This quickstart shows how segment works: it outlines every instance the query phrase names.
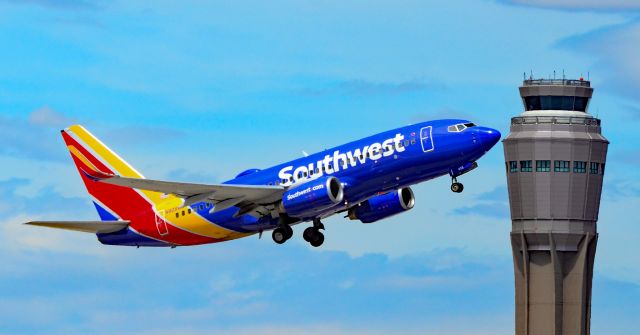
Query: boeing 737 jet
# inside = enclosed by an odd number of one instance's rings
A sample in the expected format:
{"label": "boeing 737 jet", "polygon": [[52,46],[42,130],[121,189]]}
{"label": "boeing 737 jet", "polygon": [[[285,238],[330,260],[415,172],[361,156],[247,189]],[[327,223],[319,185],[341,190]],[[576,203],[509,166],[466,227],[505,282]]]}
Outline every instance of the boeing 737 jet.
{"label": "boeing 737 jet", "polygon": [[112,245],[162,247],[197,245],[231,240],[272,230],[272,238],[278,245],[285,242],[293,236],[292,225],[305,222],[313,223],[303,231],[303,239],[315,247],[322,245],[324,240],[322,219],[340,213],[352,220],[372,223],[409,210],[414,207],[415,198],[409,186],[448,174],[452,181],[451,188],[452,192],[462,192],[463,186],[456,178],[478,167],[476,161],[495,145],[500,138],[500,133],[494,129],[477,126],[469,121],[449,119],[426,122],[395,129],[381,133],[265,169],[249,169],[240,173],[233,179],[220,184],[202,184],[145,179],[140,173],[79,124],[62,130],[62,136],[97,211],[102,221],[33,221],[26,224],[94,233],[102,244]]}

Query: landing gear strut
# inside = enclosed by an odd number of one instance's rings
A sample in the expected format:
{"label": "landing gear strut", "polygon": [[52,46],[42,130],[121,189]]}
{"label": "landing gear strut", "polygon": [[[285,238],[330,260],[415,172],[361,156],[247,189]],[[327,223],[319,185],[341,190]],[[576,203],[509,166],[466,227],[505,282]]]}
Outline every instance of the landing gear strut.
{"label": "landing gear strut", "polygon": [[463,184],[458,182],[456,177],[453,177],[452,180],[451,190],[456,193],[460,193],[462,192],[464,188]]}
{"label": "landing gear strut", "polygon": [[320,219],[314,219],[313,226],[305,229],[303,233],[303,239],[308,242],[314,247],[318,247],[322,245],[324,241],[324,236],[320,230],[321,229],[325,229]]}
{"label": "landing gear strut", "polygon": [[278,228],[274,229],[272,233],[272,238],[276,244],[281,244],[285,242],[293,236],[293,229],[289,225],[285,223],[284,223],[282,219],[281,222]]}

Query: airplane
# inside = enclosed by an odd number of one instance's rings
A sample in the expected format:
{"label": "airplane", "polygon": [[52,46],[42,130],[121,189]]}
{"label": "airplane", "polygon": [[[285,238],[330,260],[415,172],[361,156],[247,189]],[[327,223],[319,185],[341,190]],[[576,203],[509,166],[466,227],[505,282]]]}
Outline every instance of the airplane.
{"label": "airplane", "polygon": [[97,221],[32,221],[25,224],[94,233],[101,244],[142,247],[169,247],[198,245],[226,241],[270,231],[274,242],[281,244],[293,237],[292,225],[304,222],[312,223],[303,231],[302,238],[313,247],[322,246],[324,239],[322,219],[343,212],[346,218],[372,223],[412,209],[416,200],[410,186],[438,177],[448,175],[452,178],[451,191],[458,193],[465,187],[456,178],[478,167],[477,161],[497,143],[501,136],[497,130],[476,125],[468,120],[448,119],[424,122],[387,131],[297,159],[265,169],[248,169],[222,184],[203,184],[146,179],[135,169],[82,126],[73,125],[60,132],[101,220]]}

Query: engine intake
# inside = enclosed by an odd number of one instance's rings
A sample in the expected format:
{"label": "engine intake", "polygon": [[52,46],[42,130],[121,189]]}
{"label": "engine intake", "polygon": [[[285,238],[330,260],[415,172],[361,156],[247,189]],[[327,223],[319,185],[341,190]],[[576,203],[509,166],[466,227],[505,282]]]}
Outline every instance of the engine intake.
{"label": "engine intake", "polygon": [[403,188],[380,195],[375,196],[348,210],[348,217],[352,220],[359,220],[363,223],[372,223],[409,210],[414,207],[415,201],[414,194],[410,188]]}
{"label": "engine intake", "polygon": [[339,203],[342,202],[344,195],[343,186],[336,177],[330,176],[326,176],[310,181],[306,183],[290,189],[283,194],[281,205],[281,210],[290,216],[300,218],[313,216],[316,213],[322,211]]}

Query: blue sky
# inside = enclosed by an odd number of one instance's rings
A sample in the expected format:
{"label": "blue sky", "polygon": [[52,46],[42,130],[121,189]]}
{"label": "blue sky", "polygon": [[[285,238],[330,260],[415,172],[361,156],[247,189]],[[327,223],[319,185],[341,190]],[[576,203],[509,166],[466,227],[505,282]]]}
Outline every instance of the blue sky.
{"label": "blue sky", "polygon": [[592,332],[627,335],[637,329],[640,294],[640,258],[635,254],[640,228],[634,213],[640,204],[640,154],[637,131],[640,122],[640,6],[636,1],[554,0],[451,1],[444,3],[417,1],[180,1],[2,0],[0,8],[0,186],[0,334],[196,334],[222,332],[229,334],[271,333],[324,334],[513,334],[513,278],[502,148],[498,146],[480,161],[480,168],[463,178],[465,193],[453,195],[445,178],[414,187],[418,205],[411,211],[377,224],[363,225],[337,217],[328,220],[325,246],[313,250],[298,237],[279,247],[269,239],[250,238],[223,244],[169,250],[104,247],[89,235],[22,227],[21,222],[37,219],[97,219],[60,138],[59,129],[80,122],[150,178],[218,183],[247,168],[268,166],[376,132],[422,120],[446,117],[463,117],[508,132],[509,117],[522,112],[517,89],[524,72],[532,71],[537,78],[564,72],[570,77],[589,76],[596,90],[590,111],[602,118],[605,136],[611,141],[598,228],[600,233],[594,278]]}

